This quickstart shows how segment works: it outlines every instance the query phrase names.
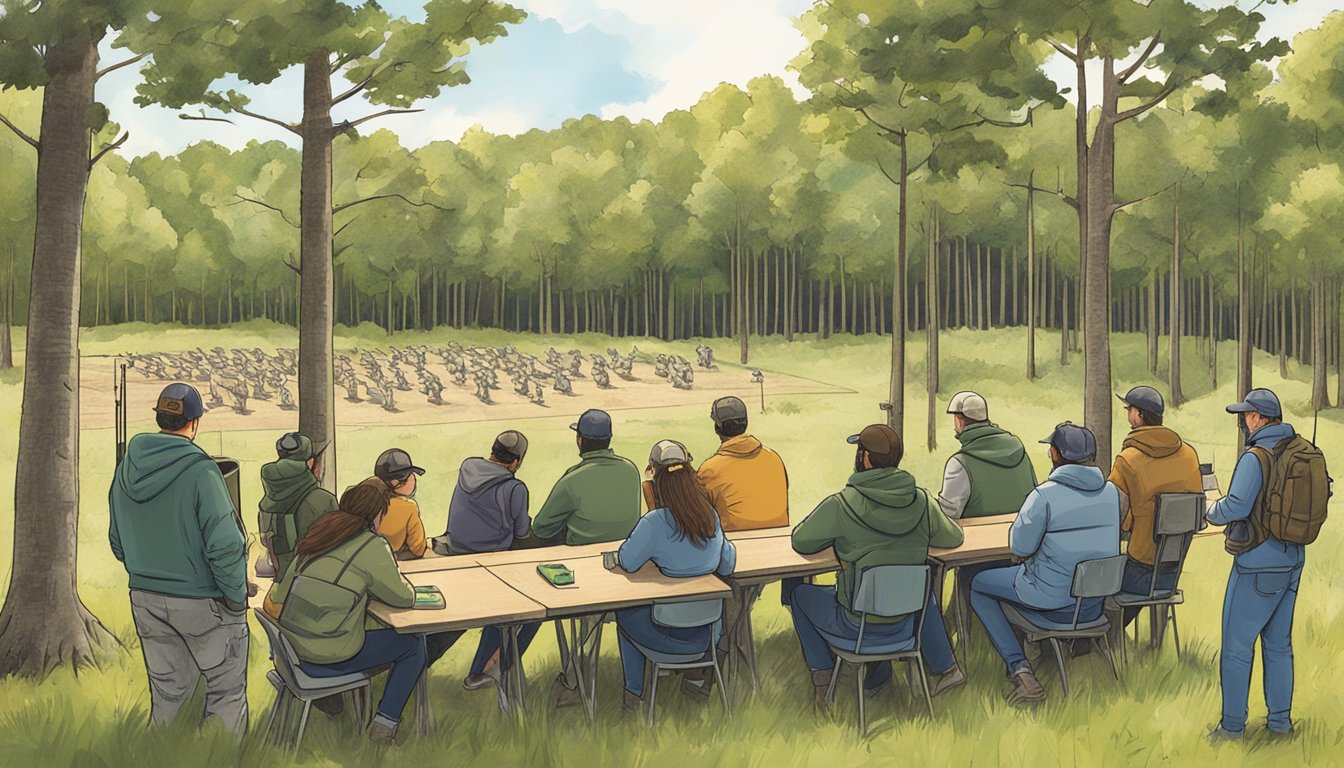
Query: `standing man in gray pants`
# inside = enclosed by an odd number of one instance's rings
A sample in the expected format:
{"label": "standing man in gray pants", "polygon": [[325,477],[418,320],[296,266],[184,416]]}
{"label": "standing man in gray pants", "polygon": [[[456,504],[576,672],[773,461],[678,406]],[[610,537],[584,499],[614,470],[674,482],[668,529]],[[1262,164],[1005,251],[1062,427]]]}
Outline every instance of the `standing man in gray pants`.
{"label": "standing man in gray pants", "polygon": [[186,383],[173,383],[163,390],[154,409],[160,432],[135,435],[116,470],[109,494],[110,514],[109,538],[112,551],[128,572],[132,613],[147,669],[151,696],[151,721],[154,726],[170,725],[203,676],[206,686],[204,717],[216,716],[228,730],[241,737],[247,728],[246,671],[249,635],[246,619],[247,599],[257,589],[246,579],[246,544],[241,523],[216,462],[193,442],[204,410],[199,392]]}

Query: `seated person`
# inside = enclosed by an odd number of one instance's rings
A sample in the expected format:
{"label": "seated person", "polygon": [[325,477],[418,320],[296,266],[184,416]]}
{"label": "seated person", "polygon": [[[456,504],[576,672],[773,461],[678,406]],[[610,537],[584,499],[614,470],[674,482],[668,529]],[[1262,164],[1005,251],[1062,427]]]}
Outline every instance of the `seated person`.
{"label": "seated person", "polygon": [[[736,551],[732,543],[725,538],[717,516],[683,445],[672,440],[663,440],[653,446],[649,462],[652,473],[652,490],[656,508],[642,517],[617,552],[617,566],[632,574],[651,560],[665,576],[687,578],[713,573],[727,575],[733,572],[736,561]],[[634,643],[665,653],[708,653],[714,625],[685,628],[670,628],[653,623],[652,606],[644,605],[616,611],[616,619],[624,679],[624,708],[629,711],[637,710],[644,691],[646,657]]]}
{"label": "seated person", "polygon": [[[522,433],[509,429],[496,437],[488,458],[472,457],[462,463],[450,505],[446,534],[451,555],[507,550],[528,535],[530,527],[528,487],[515,476],[524,460],[529,443]],[[477,690],[490,683],[499,684],[499,673],[495,671],[502,640],[500,627],[484,627],[472,667],[463,684],[467,690]],[[525,652],[542,624],[537,622],[524,625],[519,635],[519,654]],[[429,661],[432,665],[448,649],[432,639],[429,643]]]}
{"label": "seated person", "polygon": [[262,466],[260,476],[264,495],[259,504],[259,527],[260,537],[275,569],[274,579],[282,579],[294,556],[294,547],[316,520],[339,507],[335,496],[321,487],[319,480],[322,474],[322,454],[326,445],[314,445],[309,437],[296,431],[282,436],[276,443],[277,460]]}
{"label": "seated person", "polygon": [[[1014,557],[1024,559],[1019,565],[982,571],[971,583],[971,606],[1006,665],[1007,675],[1016,685],[1007,697],[1010,704],[1020,705],[1043,701],[1045,693],[1026,659],[1023,647],[1003,609],[1005,603],[1020,609],[1029,620],[1071,624],[1076,600],[1070,594],[1075,568],[1080,562],[1114,556],[1119,553],[1119,494],[1093,463],[1097,445],[1090,430],[1067,422],[1058,426],[1049,438],[1040,442],[1050,444],[1050,455],[1054,468],[1047,480],[1029,494],[1010,529],[1009,544]],[[1084,601],[1079,622],[1096,620],[1101,614],[1104,600],[1100,598]]]}
{"label": "seated person", "polygon": [[[851,651],[855,649],[861,620],[850,611],[859,573],[866,567],[881,565],[923,565],[927,560],[929,547],[955,547],[963,543],[963,530],[944,513],[926,489],[917,487],[913,476],[898,467],[904,451],[899,433],[885,425],[871,425],[847,440],[856,447],[855,470],[842,490],[824,499],[792,532],[793,550],[807,555],[833,547],[841,565],[836,586],[801,584],[793,585],[790,603],[794,624],[812,680],[816,704],[823,704],[835,665],[828,643]],[[920,640],[926,664],[939,679],[932,693],[936,695],[966,682],[955,660],[939,608],[931,593]],[[864,649],[911,647],[918,619],[916,615],[888,619],[869,617],[865,626]],[[863,687],[873,692],[890,681],[891,663],[871,665]]]}
{"label": "seated person", "polygon": [[407,452],[394,448],[383,452],[376,460],[374,476],[365,480],[364,484],[383,491],[388,499],[388,511],[377,532],[386,538],[398,560],[422,558],[425,554],[428,546],[418,505],[414,498],[418,483],[418,477],[425,475],[425,470],[415,465]]}
{"label": "seated person", "polygon": [[640,517],[641,484],[639,472],[631,461],[615,454],[610,447],[613,431],[611,418],[606,412],[590,408],[570,428],[575,431],[580,462],[570,468],[557,480],[533,521],[533,532],[539,538],[569,545],[588,544],[622,540],[630,534]]}
{"label": "seated person", "polygon": [[[292,566],[266,597],[263,610],[275,620],[299,657],[301,669],[315,678],[332,677],[373,670],[391,664],[386,685],[368,738],[379,744],[392,744],[405,706],[426,666],[426,641],[424,635],[400,634],[365,612],[370,597],[393,607],[410,608],[415,604],[414,588],[400,573],[387,541],[373,532],[387,513],[386,495],[362,483],[349,489],[341,496],[339,509],[321,516],[298,543]],[[354,605],[331,603],[332,584],[357,596]],[[318,706],[330,714],[339,712],[339,698]],[[340,614],[338,623],[333,624],[333,614]]]}

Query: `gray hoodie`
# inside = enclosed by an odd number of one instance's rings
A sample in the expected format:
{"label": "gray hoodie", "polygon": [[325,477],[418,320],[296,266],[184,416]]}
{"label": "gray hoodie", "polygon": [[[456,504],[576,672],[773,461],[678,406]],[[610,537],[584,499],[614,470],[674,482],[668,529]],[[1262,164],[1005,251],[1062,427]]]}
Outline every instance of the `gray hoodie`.
{"label": "gray hoodie", "polygon": [[489,552],[509,549],[515,538],[526,536],[530,528],[528,488],[506,467],[479,457],[465,459],[461,466],[457,484],[451,500],[446,534],[451,542],[451,550],[455,553]]}

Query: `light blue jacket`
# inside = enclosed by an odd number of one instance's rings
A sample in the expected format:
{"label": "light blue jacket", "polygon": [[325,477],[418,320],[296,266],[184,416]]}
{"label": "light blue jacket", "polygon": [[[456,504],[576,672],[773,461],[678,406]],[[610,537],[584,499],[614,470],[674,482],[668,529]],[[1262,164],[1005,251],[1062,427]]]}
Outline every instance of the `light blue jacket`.
{"label": "light blue jacket", "polygon": [[665,508],[657,508],[642,516],[630,535],[618,550],[619,563],[624,570],[632,573],[652,560],[662,573],[671,577],[691,577],[714,573],[728,576],[735,569],[736,553],[733,543],[725,538],[721,527],[717,522],[713,537],[698,546],[678,530],[670,511]]}
{"label": "light blue jacket", "polygon": [[[1210,522],[1220,525],[1247,519],[1253,510],[1262,488],[1263,479],[1259,460],[1248,450],[1238,459],[1226,496],[1213,504],[1207,515]],[[1235,556],[1234,563],[1240,570],[1249,572],[1266,571],[1291,571],[1304,563],[1304,549],[1302,545],[1280,541],[1271,536],[1258,546]],[[1271,450],[1281,442],[1294,436],[1295,432],[1290,424],[1281,423],[1264,426],[1248,437],[1247,445]]]}
{"label": "light blue jacket", "polygon": [[1075,603],[1070,592],[1075,568],[1079,562],[1119,555],[1119,493],[1095,466],[1065,465],[1053,469],[1048,479],[1029,494],[1010,529],[1009,544],[1014,555],[1028,559],[1017,568],[1013,586],[1023,604],[1048,611],[1071,606]]}

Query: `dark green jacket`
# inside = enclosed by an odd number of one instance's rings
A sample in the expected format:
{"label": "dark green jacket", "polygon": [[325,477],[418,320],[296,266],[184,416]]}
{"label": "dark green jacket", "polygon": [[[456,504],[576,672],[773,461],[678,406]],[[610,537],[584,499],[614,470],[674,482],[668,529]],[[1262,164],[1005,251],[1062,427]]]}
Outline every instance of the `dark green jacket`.
{"label": "dark green jacket", "polygon": [[837,600],[847,611],[852,604],[852,595],[861,569],[879,565],[921,565],[926,562],[930,546],[947,548],[960,545],[964,539],[961,527],[944,515],[925,489],[917,488],[911,474],[897,468],[880,468],[852,474],[843,490],[824,499],[792,532],[792,545],[796,552],[811,554],[833,546],[841,567],[837,580]]}
{"label": "dark green jacket", "polygon": [[337,497],[322,488],[305,462],[289,459],[281,459],[262,466],[260,475],[264,495],[259,505],[259,531],[263,537],[272,536],[271,549],[276,558],[277,580],[283,577],[290,564],[297,543],[320,516],[338,508]]}
{"label": "dark green jacket", "polygon": [[629,535],[640,518],[641,484],[639,471],[632,462],[607,449],[582,453],[580,463],[568,469],[556,483],[533,521],[532,528],[535,535],[542,539],[554,539],[563,534],[567,545],[576,545],[623,540]]}
{"label": "dark green jacket", "polygon": [[241,523],[218,467],[212,458],[185,436],[147,432],[133,437],[114,475],[109,494],[109,542],[115,556],[127,568],[130,588],[186,598],[224,598],[237,605],[246,605],[246,544]]}
{"label": "dark green jacket", "polygon": [[961,462],[968,476],[970,493],[960,517],[968,518],[1016,513],[1036,484],[1034,470],[1023,445],[1017,437],[993,424],[984,423],[970,426],[957,436],[963,448],[952,457]]}

